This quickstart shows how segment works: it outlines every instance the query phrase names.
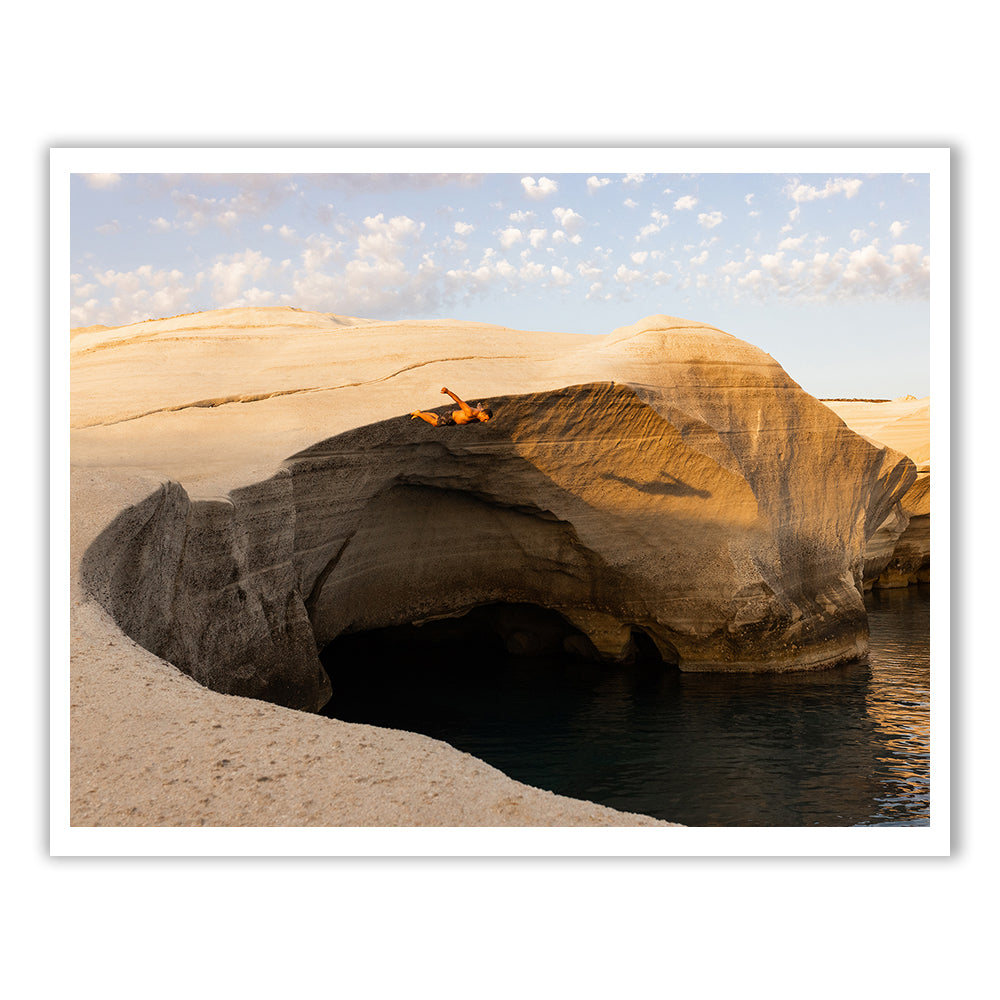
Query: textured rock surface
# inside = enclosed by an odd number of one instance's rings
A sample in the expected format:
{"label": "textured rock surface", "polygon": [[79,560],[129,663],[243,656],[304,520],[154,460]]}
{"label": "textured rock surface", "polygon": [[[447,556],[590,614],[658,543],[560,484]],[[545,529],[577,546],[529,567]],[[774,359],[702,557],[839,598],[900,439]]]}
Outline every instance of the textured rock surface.
{"label": "textured rock surface", "polygon": [[915,462],[918,470],[918,478],[868,544],[865,561],[865,588],[890,589],[930,581],[930,399],[906,398],[884,402],[854,401],[829,401],[828,405],[854,430],[904,453]]}
{"label": "textured rock surface", "polygon": [[[767,354],[714,328],[659,316],[602,337],[530,334],[469,325],[349,323],[295,313],[295,325],[282,327],[286,310],[243,310],[245,325],[228,325],[217,337],[206,330],[213,317],[167,321],[163,330],[98,331],[76,337],[81,371],[107,378],[106,366],[128,367],[118,351],[156,350],[157,338],[170,334],[170,363],[143,400],[81,393],[75,417],[82,449],[107,446],[128,423],[200,418],[201,450],[173,439],[161,455],[163,469],[178,479],[121,514],[92,546],[82,567],[86,586],[134,639],[219,692],[246,694],[301,708],[317,708],[330,692],[316,657],[317,647],[344,632],[453,614],[496,601],[535,603],[557,611],[586,637],[595,654],[612,660],[628,655],[633,628],[647,633],[665,658],[689,670],[797,669],[824,666],[865,655],[868,633],[861,594],[866,548],[880,526],[888,546],[907,527],[898,503],[915,478],[913,462],[852,432],[830,410],[802,391]],[[271,444],[315,433],[280,470],[253,483],[247,476],[265,463],[223,418],[207,468],[195,464],[214,434],[206,415],[229,418],[248,401],[275,417]],[[426,409],[442,381],[474,400],[488,397],[498,416],[487,425],[433,428],[406,415],[416,405]],[[249,393],[234,391],[247,373],[235,363],[216,382],[193,363],[193,355],[228,348],[233,358],[292,362],[252,374]],[[293,387],[304,372],[329,376],[330,387]],[[295,423],[325,393],[326,419]],[[251,350],[238,342],[247,329],[263,331]],[[316,443],[323,422],[340,432]]]}

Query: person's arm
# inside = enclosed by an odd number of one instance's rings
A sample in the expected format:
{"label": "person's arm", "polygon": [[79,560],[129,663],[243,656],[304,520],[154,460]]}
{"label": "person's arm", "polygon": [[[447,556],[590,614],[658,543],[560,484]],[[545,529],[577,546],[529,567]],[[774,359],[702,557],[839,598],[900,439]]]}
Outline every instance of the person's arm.
{"label": "person's arm", "polygon": [[440,393],[449,395],[461,408],[463,412],[467,417],[471,417],[474,411],[472,407],[461,399],[455,394],[445,387],[443,387]]}

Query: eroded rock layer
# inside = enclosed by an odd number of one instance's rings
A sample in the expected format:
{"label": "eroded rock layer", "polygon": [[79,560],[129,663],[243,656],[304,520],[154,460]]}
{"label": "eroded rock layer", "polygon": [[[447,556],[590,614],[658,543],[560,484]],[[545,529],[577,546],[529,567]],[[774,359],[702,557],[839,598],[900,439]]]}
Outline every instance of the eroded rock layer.
{"label": "eroded rock layer", "polygon": [[214,499],[191,500],[182,485],[173,482],[117,518],[86,553],[83,581],[131,637],[216,691],[249,695],[297,708],[318,709],[332,690],[316,654],[324,644],[344,633],[456,615],[496,602],[535,604],[555,611],[585,636],[592,654],[612,661],[626,656],[635,629],[645,632],[664,658],[687,670],[783,670],[822,667],[862,656],[867,652],[867,626],[862,597],[866,544],[887,523],[916,476],[912,461],[853,433],[832,412],[805,393],[762,351],[711,328],[658,316],[588,346],[590,370],[623,370],[629,381],[606,380],[489,399],[497,417],[487,424],[436,428],[403,415],[355,427],[296,453],[273,477]]}

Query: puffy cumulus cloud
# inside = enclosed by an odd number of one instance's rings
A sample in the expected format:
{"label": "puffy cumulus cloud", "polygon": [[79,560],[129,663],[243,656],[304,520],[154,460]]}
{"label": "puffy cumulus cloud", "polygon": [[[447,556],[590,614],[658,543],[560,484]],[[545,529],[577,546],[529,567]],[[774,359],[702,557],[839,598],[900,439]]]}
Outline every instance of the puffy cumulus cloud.
{"label": "puffy cumulus cloud", "polygon": [[573,210],[569,208],[557,207],[552,210],[552,214],[556,219],[563,231],[570,235],[578,234],[584,226],[584,218]]}
{"label": "puffy cumulus cloud", "polygon": [[475,231],[475,225],[459,221],[454,224],[453,232],[457,235],[462,236],[466,236]]}
{"label": "puffy cumulus cloud", "polygon": [[827,180],[823,188],[819,188],[796,181],[790,182],[786,188],[786,195],[797,203],[808,202],[821,199],[825,199],[842,193],[849,199],[855,197],[863,184],[862,180],[854,178],[855,179],[836,178]]}
{"label": "puffy cumulus cloud", "polygon": [[287,225],[282,225],[278,231],[280,236],[285,239],[292,239],[295,234],[295,230]]}
{"label": "puffy cumulus cloud", "polygon": [[630,209],[637,208],[639,203],[630,198],[627,198],[623,203],[624,206]]}
{"label": "puffy cumulus cloud", "polygon": [[669,224],[669,220],[666,214],[654,209],[649,215],[653,220],[641,229],[635,239],[638,242],[661,231],[662,228]]}
{"label": "puffy cumulus cloud", "polygon": [[344,242],[337,241],[325,234],[311,234],[305,241],[305,245],[301,257],[303,269],[307,272],[315,272],[330,268],[340,264],[344,259]]}
{"label": "puffy cumulus cloud", "polygon": [[82,175],[86,186],[94,190],[110,190],[118,187],[121,182],[121,175],[117,173],[91,173]]}
{"label": "puffy cumulus cloud", "polygon": [[806,239],[805,235],[800,237],[789,237],[781,241],[778,246],[778,250],[795,250],[801,248]]}
{"label": "puffy cumulus cloud", "polygon": [[385,318],[392,316],[418,316],[438,307],[443,270],[420,240],[425,225],[404,215],[387,218],[381,213],[365,218],[360,225],[342,227],[347,241],[336,240],[327,234],[314,234],[307,238],[297,268],[289,267],[291,291],[281,293],[280,301],[303,308]]}
{"label": "puffy cumulus cloud", "polygon": [[439,306],[442,271],[430,253],[423,253],[415,262],[409,263],[401,257],[380,259],[356,256],[337,269],[312,269],[304,267],[297,268],[291,278],[292,291],[281,294],[280,302],[304,308],[380,318],[425,315]]}
{"label": "puffy cumulus cloud", "polygon": [[690,263],[699,266],[705,264],[708,258],[709,252],[706,248],[699,254],[694,257],[690,258]]}
{"label": "puffy cumulus cloud", "polygon": [[614,279],[621,284],[630,285],[634,284],[643,280],[645,276],[643,272],[638,270],[628,268],[625,264],[621,264],[615,272]]}
{"label": "puffy cumulus cloud", "polygon": [[521,182],[525,195],[529,198],[535,200],[539,200],[549,196],[558,191],[558,183],[546,177],[542,177],[537,181],[531,177],[523,177]]}
{"label": "puffy cumulus cloud", "polygon": [[392,263],[416,243],[425,226],[406,216],[396,216],[388,220],[380,213],[373,217],[366,217],[363,222],[363,229],[358,238],[356,254],[359,258],[385,263]]}
{"label": "puffy cumulus cloud", "polygon": [[586,182],[586,187],[589,194],[593,194],[611,183],[609,178],[599,178],[595,176],[590,176]]}
{"label": "puffy cumulus cloud", "polygon": [[673,208],[676,210],[692,210],[698,203],[698,199],[690,195],[685,195],[675,200]]}
{"label": "puffy cumulus cloud", "polygon": [[532,247],[536,249],[542,245],[548,236],[548,231],[545,229],[537,229],[531,229],[528,234],[528,240]]}
{"label": "puffy cumulus cloud", "polygon": [[721,224],[724,218],[722,211],[714,211],[709,213],[699,213],[697,218],[700,225],[707,229],[711,229]]}
{"label": "puffy cumulus cloud", "polygon": [[122,227],[120,221],[116,219],[104,224],[95,227],[97,233],[104,235],[114,235],[121,231]]}
{"label": "puffy cumulus cloud", "polygon": [[622,183],[626,185],[637,186],[643,183],[646,177],[646,173],[627,173],[624,178]]}
{"label": "puffy cumulus cloud", "polygon": [[575,280],[572,274],[560,267],[554,265],[549,268],[550,282],[553,287],[564,287],[570,284]]}
{"label": "puffy cumulus cloud", "polygon": [[909,222],[902,222],[897,220],[892,223],[889,228],[893,238],[898,240],[902,234],[909,226]]}
{"label": "puffy cumulus cloud", "polygon": [[199,283],[207,282],[210,286],[214,305],[218,308],[226,308],[244,305],[262,304],[273,300],[273,295],[256,288],[251,289],[252,294],[249,300],[244,297],[245,286],[251,282],[257,282],[269,274],[271,267],[271,259],[263,256],[259,251],[249,250],[240,253],[236,253],[217,259],[207,271],[199,273],[197,277]]}
{"label": "puffy cumulus cloud", "polygon": [[500,231],[497,235],[499,242],[504,249],[508,249],[517,243],[523,241],[524,235],[520,229],[513,227],[509,227]]}
{"label": "puffy cumulus cloud", "polygon": [[161,216],[150,221],[149,226],[150,231],[159,233],[172,231],[174,225],[168,220]]}
{"label": "puffy cumulus cloud", "polygon": [[634,264],[641,265],[646,261],[649,256],[649,251],[637,251],[630,254],[630,258]]}
{"label": "puffy cumulus cloud", "polygon": [[87,293],[88,299],[71,306],[71,326],[101,325],[118,326],[153,318],[167,317],[190,310],[190,299],[193,289],[182,272],[176,269],[156,269],[151,265],[143,265],[131,271],[122,272],[111,269],[92,273],[93,282],[86,280],[80,275],[74,275],[75,296]]}
{"label": "puffy cumulus cloud", "polygon": [[930,259],[921,246],[914,244],[896,244],[885,254],[874,241],[856,249],[841,248],[835,251],[819,251],[801,257],[789,253],[793,248],[778,249],[775,253],[763,254],[752,261],[749,257],[743,262],[729,262],[718,270],[727,282],[735,278],[737,288],[762,299],[778,298],[817,302],[874,299],[920,299],[928,297],[930,280]]}

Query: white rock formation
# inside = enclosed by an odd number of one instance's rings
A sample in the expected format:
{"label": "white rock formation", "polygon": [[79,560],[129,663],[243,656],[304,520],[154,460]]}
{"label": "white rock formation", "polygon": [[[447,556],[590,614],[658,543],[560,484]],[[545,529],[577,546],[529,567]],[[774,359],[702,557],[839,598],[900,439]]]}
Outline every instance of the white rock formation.
{"label": "white rock formation", "polygon": [[[829,409],[801,390],[767,354],[710,326],[658,315],[600,338],[528,333],[467,324],[372,324],[286,310],[239,310],[81,334],[74,339],[74,451],[82,461],[162,471],[163,487],[121,512],[89,548],[82,569],[84,585],[131,637],[216,691],[250,695],[298,708],[319,708],[331,690],[317,659],[317,647],[345,632],[463,613],[494,601],[537,604],[560,613],[578,647],[612,661],[629,655],[634,629],[646,633],[664,658],[687,670],[781,670],[823,667],[865,655],[868,635],[862,593],[866,549],[880,525],[889,545],[900,501],[917,475],[909,458],[851,432]],[[443,383],[474,401],[488,398],[497,416],[489,424],[435,428],[409,417],[410,409],[431,408]]]}

